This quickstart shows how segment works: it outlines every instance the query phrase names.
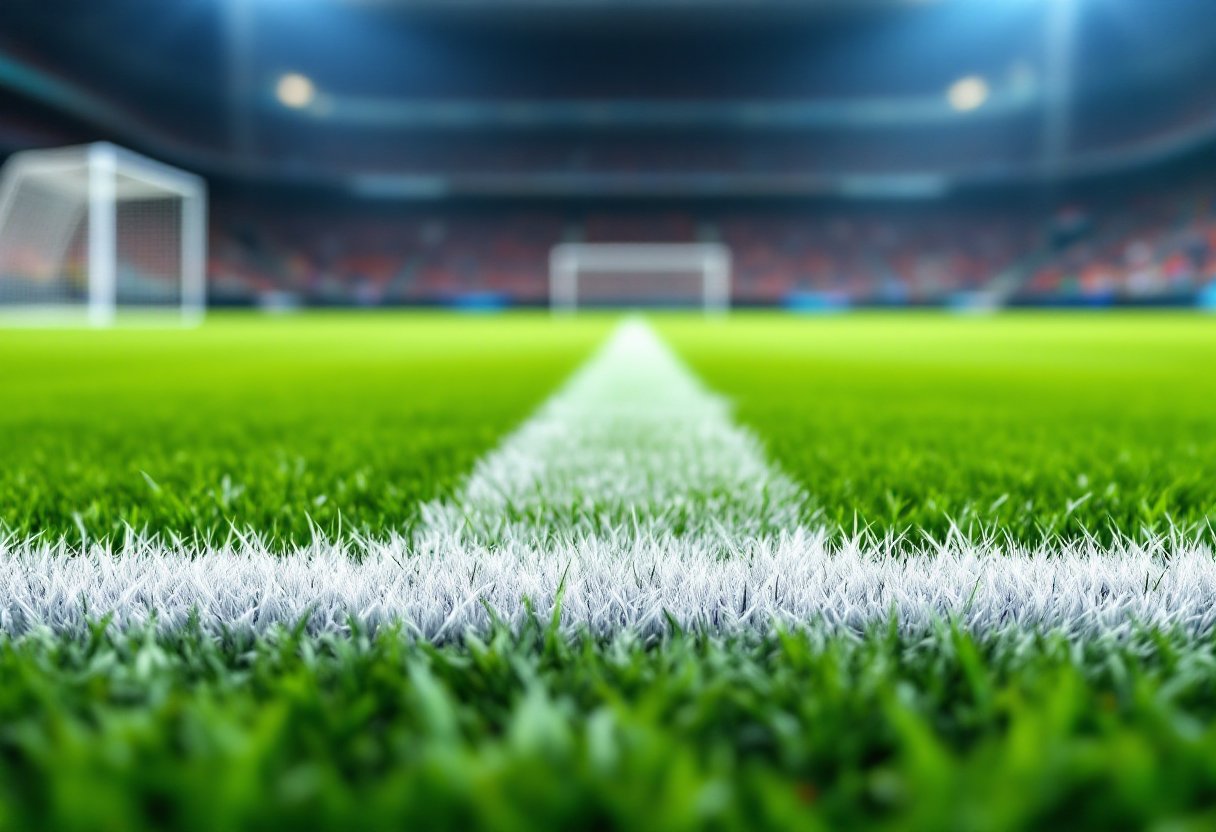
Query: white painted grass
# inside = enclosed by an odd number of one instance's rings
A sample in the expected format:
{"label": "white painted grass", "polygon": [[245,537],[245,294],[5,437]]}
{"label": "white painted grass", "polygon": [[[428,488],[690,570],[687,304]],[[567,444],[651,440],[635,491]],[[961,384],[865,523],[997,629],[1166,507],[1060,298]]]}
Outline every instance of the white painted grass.
{"label": "white painted grass", "polygon": [[648,635],[665,629],[669,616],[683,628],[726,633],[808,623],[859,632],[895,617],[906,632],[928,631],[937,620],[953,618],[969,630],[989,635],[1016,628],[1056,629],[1076,639],[1130,633],[1140,626],[1176,628],[1196,636],[1211,633],[1216,623],[1216,571],[1211,550],[1163,541],[1152,547],[1087,545],[1032,551],[961,543],[944,549],[864,542],[832,547],[820,536],[799,533],[748,540],[727,557],[706,556],[710,545],[698,538],[586,539],[544,547],[510,543],[498,546],[465,545],[416,550],[405,540],[316,545],[279,557],[255,547],[191,553],[135,543],[116,553],[95,548],[80,555],[61,545],[0,545],[0,629],[18,633],[41,627],[75,631],[109,611],[119,626],[145,623],[155,609],[160,626],[171,629],[185,624],[193,610],[208,632],[290,626],[309,615],[309,631],[343,631],[352,617],[370,629],[400,621],[408,633],[440,639],[491,626],[490,608],[505,622],[516,627],[528,618],[526,598],[541,618],[551,617],[560,593],[562,626],[605,634],[629,628]]}
{"label": "white painted grass", "polygon": [[82,552],[63,542],[0,540],[0,629],[17,634],[42,627],[76,632],[108,612],[117,626],[141,625],[154,615],[161,628],[181,627],[194,615],[206,631],[265,629],[306,620],[311,631],[343,631],[353,618],[368,628],[397,624],[416,636],[440,640],[492,626],[492,616],[518,627],[533,613],[547,620],[559,606],[563,628],[605,634],[631,629],[646,635],[663,632],[672,620],[687,629],[729,633],[808,624],[857,632],[895,619],[908,632],[927,631],[946,618],[982,635],[1033,629],[1060,631],[1073,638],[1124,635],[1150,625],[1204,636],[1216,630],[1216,562],[1211,551],[1177,536],[1105,548],[1093,543],[1029,550],[993,541],[970,542],[955,536],[944,545],[860,538],[837,546],[799,524],[804,502],[795,484],[765,461],[755,437],[733,424],[726,403],[706,392],[642,323],[628,324],[529,421],[480,462],[457,497],[424,506],[422,528],[413,538],[316,544],[279,556],[252,541],[200,551],[134,539],[115,552],[95,546]]}
{"label": "white painted grass", "polygon": [[528,422],[479,463],[457,499],[423,506],[424,530],[419,543],[513,542],[540,545],[594,536],[619,541],[675,534],[733,542],[798,526],[802,512],[803,494],[787,476],[768,464],[757,438],[732,423],[728,402],[708,392],[642,322],[630,321]]}

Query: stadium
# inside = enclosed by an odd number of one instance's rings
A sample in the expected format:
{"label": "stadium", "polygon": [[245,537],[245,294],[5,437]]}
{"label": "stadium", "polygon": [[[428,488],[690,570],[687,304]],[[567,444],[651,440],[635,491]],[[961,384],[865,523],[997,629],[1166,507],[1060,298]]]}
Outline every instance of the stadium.
{"label": "stadium", "polygon": [[8,0],[0,31],[0,829],[549,829],[1204,830],[1216,827],[1216,258],[1216,17],[1204,0]]}

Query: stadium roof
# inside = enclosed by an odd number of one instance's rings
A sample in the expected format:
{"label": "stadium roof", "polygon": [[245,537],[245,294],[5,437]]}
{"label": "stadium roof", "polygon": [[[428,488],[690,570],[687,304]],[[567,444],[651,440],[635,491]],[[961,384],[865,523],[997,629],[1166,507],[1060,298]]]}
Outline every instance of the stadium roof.
{"label": "stadium roof", "polygon": [[669,9],[744,8],[750,10],[787,9],[802,11],[832,11],[854,9],[861,7],[881,8],[923,3],[972,2],[976,0],[315,0],[320,2],[415,9],[429,9],[476,8],[480,10],[495,9],[529,9],[618,10],[633,12],[643,9]]}
{"label": "stadium roof", "polygon": [[[72,141],[107,137],[205,171],[291,180],[317,180],[388,195],[470,192],[776,192],[839,189],[851,192],[932,193],[944,182],[982,182],[1061,175],[1159,157],[1209,140],[1216,121],[1216,21],[1201,4],[1179,0],[1108,0],[1099,4],[1014,0],[450,0],[326,0],[287,4],[245,0],[171,4],[150,0],[49,7],[34,0],[12,0],[0,38],[0,102],[28,122],[67,121]],[[1062,8],[1076,13],[1066,62],[1052,56],[1050,23]],[[0,139],[15,150],[40,132],[11,117]],[[525,7],[548,12],[518,16]]]}

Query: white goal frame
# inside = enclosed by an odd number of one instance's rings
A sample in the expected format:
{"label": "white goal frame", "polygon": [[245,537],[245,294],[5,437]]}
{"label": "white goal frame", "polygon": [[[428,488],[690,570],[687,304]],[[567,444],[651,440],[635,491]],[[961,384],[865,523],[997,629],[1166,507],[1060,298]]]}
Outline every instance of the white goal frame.
{"label": "white goal frame", "polygon": [[187,326],[200,322],[206,307],[206,185],[203,178],[104,141],[87,145],[14,153],[0,169],[0,281],[22,254],[35,253],[39,275],[49,283],[67,284],[69,248],[78,240],[83,262],[83,297],[63,297],[45,302],[5,301],[0,294],[0,323],[85,323],[99,328],[113,324],[120,309],[127,315],[127,300],[120,289],[120,229],[137,234],[120,215],[120,206],[172,202],[176,213],[168,214],[167,226],[177,234],[172,244],[177,250],[174,264],[165,274],[165,285],[173,287],[172,302],[132,301],[132,308],[161,321],[179,318]]}
{"label": "white goal frame", "polygon": [[578,307],[580,275],[590,273],[613,275],[648,273],[701,273],[701,303],[708,314],[723,314],[730,307],[731,257],[729,248],[721,243],[564,243],[554,247],[550,254],[550,300],[552,310],[557,313],[573,313]]}

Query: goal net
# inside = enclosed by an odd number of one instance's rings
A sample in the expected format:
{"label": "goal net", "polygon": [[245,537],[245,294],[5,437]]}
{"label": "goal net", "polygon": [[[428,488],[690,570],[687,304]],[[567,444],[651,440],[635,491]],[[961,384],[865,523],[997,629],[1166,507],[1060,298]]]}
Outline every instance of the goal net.
{"label": "goal net", "polygon": [[599,244],[567,243],[553,247],[550,257],[550,299],[553,310],[570,312],[582,306],[700,306],[710,313],[725,312],[729,308],[731,260],[729,249],[721,243],[665,244],[647,243],[627,244],[623,243]]}
{"label": "goal net", "polygon": [[64,322],[106,326],[118,316],[132,311],[166,313],[187,323],[199,320],[205,308],[205,185],[199,177],[107,143],[15,153],[0,170],[0,320],[12,323]]}

